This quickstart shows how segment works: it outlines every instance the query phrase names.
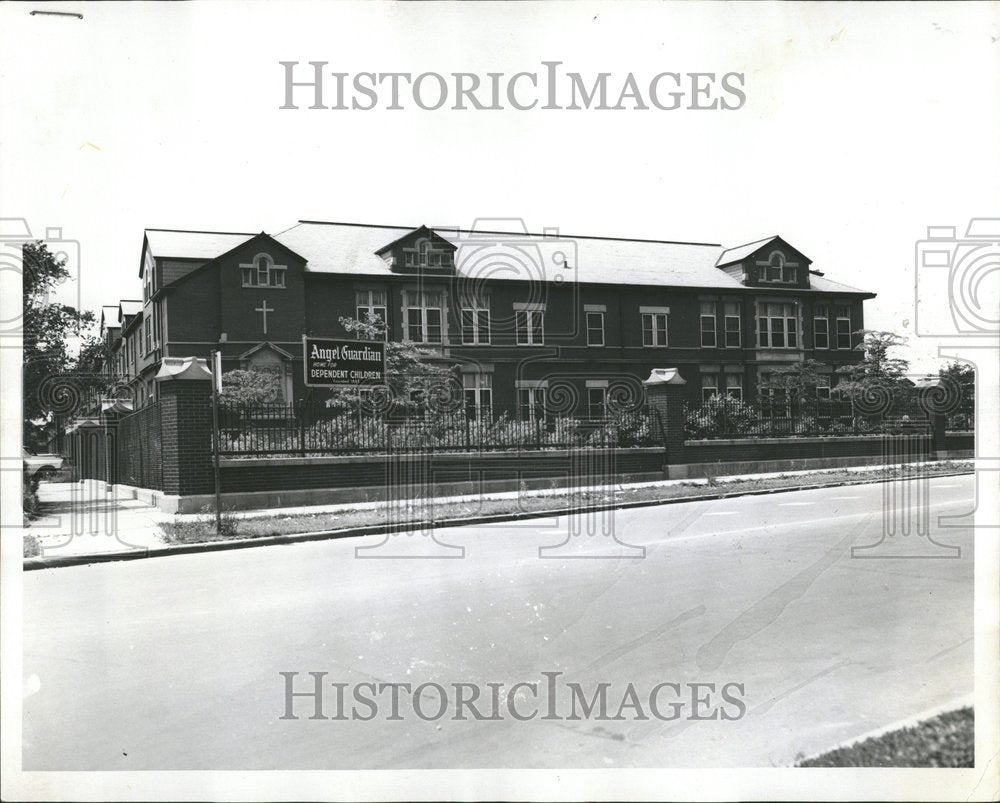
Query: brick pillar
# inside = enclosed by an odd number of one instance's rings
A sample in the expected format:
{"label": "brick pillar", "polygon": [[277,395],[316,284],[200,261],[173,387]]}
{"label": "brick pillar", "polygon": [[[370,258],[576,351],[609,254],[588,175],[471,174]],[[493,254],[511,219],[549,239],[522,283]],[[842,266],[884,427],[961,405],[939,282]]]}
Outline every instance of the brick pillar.
{"label": "brick pillar", "polygon": [[947,426],[947,416],[944,411],[954,399],[949,396],[949,388],[939,377],[929,376],[916,381],[916,386],[919,406],[927,415],[930,425],[930,442],[929,447],[931,459],[943,459],[947,448],[946,430]]}
{"label": "brick pillar", "polygon": [[678,476],[677,471],[671,471],[671,467],[686,465],[684,441],[684,404],[683,387],[686,383],[675,368],[667,369],[653,369],[649,377],[644,382],[651,419],[651,428],[654,440],[663,444],[665,451],[665,469],[669,476]]}
{"label": "brick pillar", "polygon": [[211,494],[214,490],[212,444],[211,375],[204,359],[194,358],[165,358],[156,379],[161,421],[161,444],[162,490],[167,495]]}

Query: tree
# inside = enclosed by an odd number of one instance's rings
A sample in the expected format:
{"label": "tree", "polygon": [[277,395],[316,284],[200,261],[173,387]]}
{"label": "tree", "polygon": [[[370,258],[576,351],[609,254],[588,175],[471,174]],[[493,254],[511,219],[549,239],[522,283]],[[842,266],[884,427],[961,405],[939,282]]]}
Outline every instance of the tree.
{"label": "tree", "polygon": [[256,404],[274,402],[279,399],[279,378],[277,372],[269,371],[243,370],[238,369],[222,373],[222,391],[219,399],[241,404]]}
{"label": "tree", "polygon": [[837,389],[843,394],[849,396],[856,410],[861,413],[883,414],[900,407],[912,397],[912,382],[905,382],[909,364],[907,359],[889,355],[890,349],[906,346],[908,339],[888,331],[864,329],[852,333],[861,337],[861,341],[854,349],[863,353],[863,359],[858,363],[841,367],[836,371],[842,377]]}
{"label": "tree", "polygon": [[[397,404],[405,408],[422,402],[411,402],[411,396],[419,396],[423,401],[442,407],[456,407],[461,404],[461,389],[456,380],[456,366],[443,365],[433,352],[408,340],[400,342],[389,341],[385,343],[387,390]],[[338,320],[348,333],[362,340],[385,341],[386,324],[378,317],[367,311],[363,320],[343,316]],[[340,391],[328,402],[328,406],[347,406],[356,402],[357,391]]]}
{"label": "tree", "polygon": [[829,369],[825,364],[810,358],[802,362],[772,369],[766,388],[784,390],[786,398],[793,401],[812,400],[816,399],[816,388],[820,386],[824,380],[828,383],[830,378]]}
{"label": "tree", "polygon": [[950,428],[970,429],[974,428],[975,414],[975,368],[970,364],[957,361],[949,362],[944,368],[939,370],[939,375],[946,385],[946,392],[953,399],[954,404],[949,416],[948,424]]}
{"label": "tree", "polygon": [[80,336],[83,330],[95,320],[93,313],[53,301],[49,296],[56,287],[70,278],[65,257],[57,259],[42,241],[24,243],[22,250],[23,330],[23,442],[34,448],[44,447],[59,425],[59,416],[68,416],[78,411],[87,391],[80,375],[80,363],[70,352],[70,339]]}

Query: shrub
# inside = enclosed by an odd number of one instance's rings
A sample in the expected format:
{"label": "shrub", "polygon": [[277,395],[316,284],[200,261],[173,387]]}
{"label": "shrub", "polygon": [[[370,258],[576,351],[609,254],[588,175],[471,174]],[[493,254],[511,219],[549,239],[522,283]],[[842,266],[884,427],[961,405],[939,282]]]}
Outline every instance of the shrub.
{"label": "shrub", "polygon": [[698,408],[687,412],[685,423],[685,437],[693,439],[699,439],[764,434],[760,429],[761,422],[759,413],[752,405],[728,395],[715,394]]}

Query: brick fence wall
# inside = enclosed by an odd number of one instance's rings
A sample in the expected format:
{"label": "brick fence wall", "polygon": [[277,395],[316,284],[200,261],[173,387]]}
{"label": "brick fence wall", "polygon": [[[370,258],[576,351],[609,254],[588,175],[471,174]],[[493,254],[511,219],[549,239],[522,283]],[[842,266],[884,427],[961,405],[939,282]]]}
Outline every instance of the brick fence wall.
{"label": "brick fence wall", "polygon": [[[347,456],[277,457],[221,460],[220,485],[225,494],[261,494],[330,489],[375,488],[408,483],[421,492],[425,487],[467,484],[480,488],[522,482],[537,488],[549,479],[561,485],[571,476],[587,484],[603,484],[679,476],[696,476],[714,463],[734,473],[870,463],[889,458],[894,462],[939,458],[951,451],[974,449],[973,433],[944,433],[944,416],[935,416],[931,432],[898,436],[853,436],[694,441],[684,439],[683,391],[676,379],[647,387],[654,437],[661,445],[654,448],[449,453]],[[173,497],[205,496],[213,492],[211,381],[204,381],[205,369],[201,380],[180,378],[159,383],[159,403],[130,416],[114,441],[118,449],[116,482],[158,489]],[[96,435],[103,430],[103,424],[82,436],[75,457],[92,476],[99,478],[105,464]]]}
{"label": "brick fence wall", "polygon": [[[226,459],[221,462],[221,489],[225,493],[352,487],[383,486],[400,472],[425,477],[434,484],[469,482],[476,484],[502,480],[533,480],[564,477],[592,477],[596,484],[655,478],[661,474],[664,460],[662,448],[636,448],[615,450],[514,452],[444,453],[388,456],[300,457],[255,459]],[[588,454],[598,459],[587,460]]]}

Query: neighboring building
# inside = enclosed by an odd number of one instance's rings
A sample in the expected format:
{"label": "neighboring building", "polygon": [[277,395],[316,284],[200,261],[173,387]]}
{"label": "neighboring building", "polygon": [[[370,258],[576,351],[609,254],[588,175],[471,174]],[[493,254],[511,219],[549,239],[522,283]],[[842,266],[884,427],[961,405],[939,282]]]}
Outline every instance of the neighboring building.
{"label": "neighboring building", "polygon": [[811,267],[810,259],[777,235],[730,249],[710,244],[398,227],[304,221],[276,235],[146,229],[139,268],[144,300],[120,302],[116,324],[107,328],[117,374],[132,390],[137,407],[156,397],[154,377],[164,356],[208,356],[212,349],[222,350],[224,371],[240,368],[277,372],[283,401],[303,399],[302,335],[345,336],[339,317],[359,317],[367,310],[385,319],[391,340],[409,339],[434,350],[446,363],[459,365],[467,403],[527,409],[545,401],[548,386],[558,379],[573,386],[579,412],[599,413],[617,377],[646,378],[652,368],[679,367],[693,404],[716,392],[751,398],[773,368],[811,358],[829,365],[833,385],[837,366],[860,360],[855,332],[863,327],[863,302],[874,294],[831,281]]}

